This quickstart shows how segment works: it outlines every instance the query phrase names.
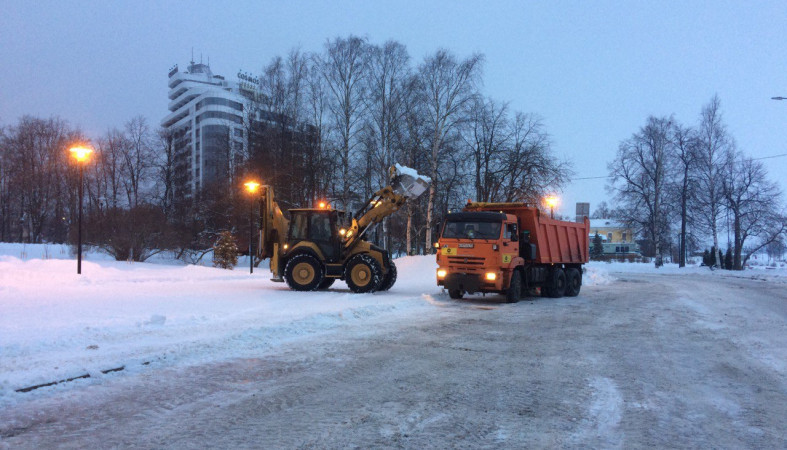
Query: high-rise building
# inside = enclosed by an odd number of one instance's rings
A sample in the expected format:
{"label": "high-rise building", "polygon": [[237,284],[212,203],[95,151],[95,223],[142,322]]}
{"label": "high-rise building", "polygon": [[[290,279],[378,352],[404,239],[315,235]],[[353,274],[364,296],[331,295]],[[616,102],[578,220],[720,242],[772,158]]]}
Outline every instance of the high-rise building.
{"label": "high-rise building", "polygon": [[169,113],[161,122],[162,127],[168,130],[173,139],[174,161],[173,193],[175,201],[194,200],[201,190],[218,181],[225,181],[233,165],[241,162],[247,146],[247,115],[243,113],[249,99],[256,96],[256,79],[240,72],[238,81],[228,81],[222,76],[213,74],[208,65],[191,61],[186,71],[179,71],[177,65],[170,70],[168,79],[169,95]]}

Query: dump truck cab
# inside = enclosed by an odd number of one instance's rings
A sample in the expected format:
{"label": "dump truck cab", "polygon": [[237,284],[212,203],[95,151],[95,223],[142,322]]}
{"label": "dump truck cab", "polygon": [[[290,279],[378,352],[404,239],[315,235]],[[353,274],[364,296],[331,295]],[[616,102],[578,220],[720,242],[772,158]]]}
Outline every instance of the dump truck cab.
{"label": "dump truck cab", "polygon": [[519,228],[516,216],[495,212],[461,212],[449,214],[445,219],[439,241],[438,264],[443,271],[438,270],[438,284],[450,290],[460,290],[471,293],[476,292],[504,292],[509,285],[512,272],[523,263],[520,253]]}
{"label": "dump truck cab", "polygon": [[443,222],[437,246],[437,284],[446,288],[452,298],[461,298],[464,293],[501,293],[511,302],[517,301],[522,295],[537,289],[553,297],[578,295],[581,284],[581,265],[588,261],[588,220],[578,223],[555,220],[545,216],[536,208],[523,203],[476,203],[470,202],[462,212],[448,214]]}

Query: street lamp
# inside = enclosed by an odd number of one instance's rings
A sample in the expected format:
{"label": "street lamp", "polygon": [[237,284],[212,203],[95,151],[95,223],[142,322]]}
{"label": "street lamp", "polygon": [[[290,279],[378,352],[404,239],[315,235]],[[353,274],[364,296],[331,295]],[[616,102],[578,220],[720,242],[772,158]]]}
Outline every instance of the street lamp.
{"label": "street lamp", "polygon": [[70,152],[77,162],[79,169],[79,182],[78,195],[79,199],[78,220],[78,255],[77,273],[81,275],[82,243],[82,221],[83,199],[83,177],[84,167],[88,160],[93,150],[89,148],[80,146],[76,146],[69,149]]}
{"label": "street lamp", "polygon": [[787,97],[776,96],[778,97],[773,97],[770,99],[775,100],[787,100]]}
{"label": "street lamp", "polygon": [[559,203],[559,199],[555,196],[549,196],[544,199],[544,200],[546,204],[550,207],[551,218],[554,219],[554,210],[555,206]]}
{"label": "street lamp", "polygon": [[253,235],[254,229],[253,225],[254,213],[254,194],[257,190],[260,185],[261,184],[254,181],[243,183],[250,195],[250,205],[249,228],[249,250],[250,270],[250,274],[254,273],[253,272],[253,261],[254,257],[253,248]]}

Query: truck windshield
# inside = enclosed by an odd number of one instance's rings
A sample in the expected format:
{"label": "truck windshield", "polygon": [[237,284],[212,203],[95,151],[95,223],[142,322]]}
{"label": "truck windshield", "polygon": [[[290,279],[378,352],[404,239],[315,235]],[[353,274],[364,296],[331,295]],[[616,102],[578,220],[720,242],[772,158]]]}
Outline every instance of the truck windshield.
{"label": "truck windshield", "polygon": [[442,236],[444,238],[469,239],[498,239],[500,236],[501,226],[501,222],[471,221],[450,221],[445,224]]}

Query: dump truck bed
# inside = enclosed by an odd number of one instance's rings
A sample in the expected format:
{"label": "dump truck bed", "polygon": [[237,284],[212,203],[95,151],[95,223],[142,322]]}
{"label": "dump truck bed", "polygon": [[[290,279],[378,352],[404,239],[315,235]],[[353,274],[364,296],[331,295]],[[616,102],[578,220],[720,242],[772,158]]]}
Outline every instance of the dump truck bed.
{"label": "dump truck bed", "polygon": [[574,222],[555,220],[541,213],[540,209],[520,203],[469,203],[463,210],[468,212],[481,211],[500,212],[517,216],[521,231],[529,232],[529,239],[530,243],[536,244],[536,259],[532,262],[544,264],[583,264],[589,261],[589,221],[586,217],[583,222]]}

